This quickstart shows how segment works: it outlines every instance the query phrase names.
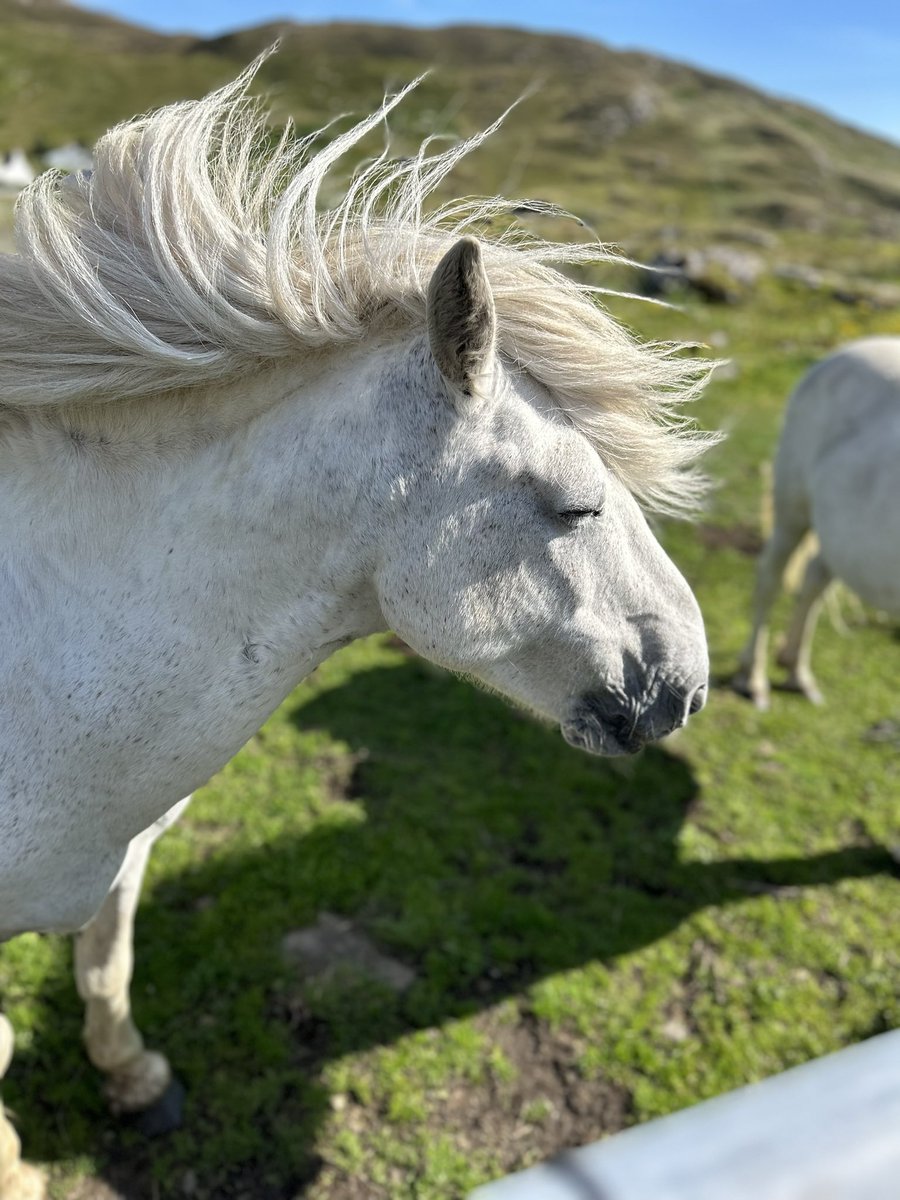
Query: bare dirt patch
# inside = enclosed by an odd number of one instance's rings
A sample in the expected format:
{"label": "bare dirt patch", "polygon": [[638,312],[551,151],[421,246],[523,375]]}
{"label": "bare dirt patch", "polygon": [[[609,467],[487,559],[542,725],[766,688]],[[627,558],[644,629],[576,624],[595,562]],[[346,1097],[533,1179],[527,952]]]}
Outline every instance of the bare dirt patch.
{"label": "bare dirt patch", "polygon": [[[449,1139],[455,1149],[471,1156],[490,1157],[498,1174],[510,1173],[618,1131],[632,1123],[633,1103],[628,1089],[602,1078],[586,1078],[579,1066],[582,1042],[569,1031],[553,1029],[523,1006],[512,1014],[506,1005],[473,1019],[489,1047],[490,1061],[479,1080],[451,1079],[428,1098],[427,1136]],[[388,1200],[390,1191],[326,1163],[316,1178],[312,1194],[320,1200]],[[339,1125],[364,1141],[368,1135],[376,1136],[384,1116],[374,1108],[361,1105],[351,1095],[332,1098]]]}
{"label": "bare dirt patch", "polygon": [[732,549],[749,557],[756,557],[762,549],[764,539],[755,527],[740,523],[728,526],[718,525],[711,523],[701,523],[697,528],[697,534],[701,543],[705,548],[713,550]]}
{"label": "bare dirt patch", "polygon": [[511,1171],[617,1131],[631,1123],[632,1099],[627,1089],[602,1078],[586,1078],[579,1066],[581,1040],[566,1030],[555,1030],[524,1008],[515,1023],[508,1023],[487,1012],[477,1023],[514,1070],[508,1080],[491,1069],[486,1087],[459,1087],[452,1092],[441,1114],[443,1127],[453,1134],[455,1144],[465,1149],[489,1149],[500,1153],[502,1170]]}

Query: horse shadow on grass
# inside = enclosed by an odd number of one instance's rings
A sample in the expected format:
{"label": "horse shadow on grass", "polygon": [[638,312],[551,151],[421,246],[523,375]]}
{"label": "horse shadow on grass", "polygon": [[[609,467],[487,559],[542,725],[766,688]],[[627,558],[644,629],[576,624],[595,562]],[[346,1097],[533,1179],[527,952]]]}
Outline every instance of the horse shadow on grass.
{"label": "horse shadow on grass", "polygon": [[[335,781],[333,815],[327,803],[306,832],[232,852],[227,845],[156,885],[141,905],[136,940],[135,1011],[150,1044],[165,1049],[189,1088],[184,1128],[151,1144],[107,1116],[95,1075],[82,1057],[78,1035],[80,1009],[70,979],[60,973],[41,989],[40,1035],[20,1050],[3,1097],[15,1109],[29,1156],[49,1162],[88,1153],[100,1161],[112,1194],[132,1200],[168,1196],[283,1198],[297,1196],[317,1171],[313,1141],[330,1108],[321,1072],[342,1056],[391,1042],[406,1033],[483,1010],[548,976],[591,961],[607,962],[665,936],[695,911],[751,896],[893,871],[893,860],[881,848],[855,847],[803,857],[704,863],[681,861],[677,841],[686,816],[701,820],[704,797],[677,748],[650,748],[637,759],[611,763],[575,753],[553,732],[413,658],[393,667],[380,666],[296,706],[291,716],[302,729],[319,728],[351,748],[356,766],[351,777]],[[338,975],[329,985],[304,986],[280,955],[281,939],[290,929],[311,924],[322,911],[352,918],[384,951],[414,969],[415,981],[403,994]]]}

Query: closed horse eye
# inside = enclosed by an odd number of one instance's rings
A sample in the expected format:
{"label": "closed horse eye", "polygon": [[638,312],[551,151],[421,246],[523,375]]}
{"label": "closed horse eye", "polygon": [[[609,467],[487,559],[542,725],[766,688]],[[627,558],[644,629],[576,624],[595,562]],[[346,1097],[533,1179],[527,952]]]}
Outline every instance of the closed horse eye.
{"label": "closed horse eye", "polygon": [[560,518],[566,525],[574,527],[580,524],[584,521],[590,518],[596,518],[602,515],[602,507],[581,509],[577,508],[564,510],[558,514]]}

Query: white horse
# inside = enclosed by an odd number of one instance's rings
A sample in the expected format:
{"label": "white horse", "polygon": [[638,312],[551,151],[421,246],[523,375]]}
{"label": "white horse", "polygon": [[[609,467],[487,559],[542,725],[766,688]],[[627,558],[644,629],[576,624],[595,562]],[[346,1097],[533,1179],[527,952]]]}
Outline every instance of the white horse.
{"label": "white horse", "polygon": [[767,617],[789,559],[809,532],[815,532],[819,548],[807,564],[780,663],[788,669],[787,685],[817,704],[823,701],[810,666],[812,639],[824,591],[832,580],[841,580],[873,607],[900,614],[900,337],[872,337],[844,347],[815,366],[803,378],[790,398],[774,467],[774,528],[758,563],[753,626],[734,685],[762,708],[768,707],[767,650]]}
{"label": "white horse", "polygon": [[[638,502],[662,511],[688,508],[700,486],[691,464],[710,437],[685,426],[676,407],[697,391],[706,368],[664,346],[640,345],[552,264],[609,258],[597,245],[555,246],[521,233],[479,242],[467,234],[510,210],[498,201],[454,203],[426,216],[422,201],[482,135],[444,153],[391,162],[384,156],[350,178],[340,203],[323,213],[316,201],[325,172],[391,109],[400,96],[319,151],[287,134],[273,150],[261,114],[245,95],[252,70],[220,92],[114,129],[97,144],[93,175],[40,178],[20,201],[17,254],[0,262],[0,933],[79,930],[76,965],[89,1056],[106,1075],[115,1108],[139,1111],[165,1095],[171,1076],[164,1057],[146,1051],[129,1011],[132,921],[148,848],[197,787],[223,766],[299,681],[338,646],[389,626],[425,657],[482,682],[559,726],[570,743],[601,755],[629,752],[679,726],[704,703],[708,665],[701,615],[689,588],[653,537]],[[0,1114],[0,1198],[40,1195],[39,1174],[20,1161],[17,1134]],[[0,1074],[10,1059],[12,1032],[0,1017]]]}

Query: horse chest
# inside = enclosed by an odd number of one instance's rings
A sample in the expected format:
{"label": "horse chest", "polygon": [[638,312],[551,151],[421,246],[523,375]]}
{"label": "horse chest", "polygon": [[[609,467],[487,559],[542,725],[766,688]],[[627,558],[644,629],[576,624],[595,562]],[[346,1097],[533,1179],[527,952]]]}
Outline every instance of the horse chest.
{"label": "horse chest", "polygon": [[171,621],[157,620],[138,635],[125,624],[94,622],[89,637],[78,637],[78,623],[59,620],[60,606],[54,619],[3,630],[6,648],[0,668],[0,688],[5,699],[0,714],[0,937],[25,929],[62,930],[77,928],[93,915],[116,875],[130,840],[222,767],[279,702],[290,685],[271,665],[240,654],[240,643],[197,645],[171,634]]}

